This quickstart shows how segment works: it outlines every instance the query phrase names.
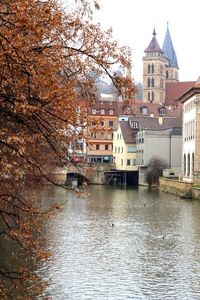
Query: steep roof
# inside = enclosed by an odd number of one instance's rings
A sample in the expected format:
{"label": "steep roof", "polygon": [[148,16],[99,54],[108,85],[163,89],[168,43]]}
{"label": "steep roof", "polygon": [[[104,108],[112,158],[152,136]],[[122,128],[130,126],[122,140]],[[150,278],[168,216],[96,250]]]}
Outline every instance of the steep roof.
{"label": "steep roof", "polygon": [[156,33],[154,28],[153,35],[153,37],[149,45],[145,50],[144,52],[146,53],[149,52],[158,52],[163,53],[162,49],[160,47],[156,38]]}
{"label": "steep roof", "polygon": [[200,76],[197,80],[190,89],[189,89],[183,94],[182,94],[178,100],[182,103],[183,103],[187,100],[193,96],[197,94],[200,94]]}
{"label": "steep roof", "polygon": [[178,118],[167,118],[161,117],[163,118],[153,117],[132,117],[131,120],[136,121],[139,123],[139,127],[140,129],[155,130],[163,130],[175,128],[182,128],[182,120],[181,116]]}
{"label": "steep roof", "polygon": [[119,122],[121,129],[123,138],[126,144],[127,143],[135,143],[134,134],[133,136],[133,131],[129,125],[129,123],[125,121],[121,121]]}
{"label": "steep roof", "polygon": [[[91,115],[92,111],[92,109],[96,109],[96,114],[94,114],[94,116],[97,115],[101,115],[101,116],[106,115],[110,115],[109,112],[109,110],[113,110],[113,116],[117,116],[118,114],[118,101],[101,101],[97,100],[88,107],[88,111]],[[101,113],[101,109],[104,109],[105,111],[106,112],[102,115]]]}
{"label": "steep roof", "polygon": [[169,61],[169,66],[174,67],[178,69],[179,68],[178,65],[177,57],[174,49],[170,34],[168,26],[167,25],[167,30],[165,36],[162,49],[163,51],[167,57]]}
{"label": "steep roof", "polygon": [[177,103],[180,97],[184,94],[190,89],[194,86],[195,82],[196,81],[191,81],[187,82],[170,82],[166,83],[166,88],[165,101],[165,105],[168,106],[173,106],[177,105]]}
{"label": "steep roof", "polygon": [[[172,110],[165,107],[165,105],[161,105],[157,103],[144,102],[144,101],[139,100],[135,100],[131,102],[130,101],[129,108],[130,106],[130,111],[129,115],[132,115],[137,117],[144,116],[142,117],[147,117],[151,116],[158,117],[162,114],[161,113],[160,109],[163,108],[165,109],[164,115],[166,116],[164,117],[177,117],[177,115],[180,115],[181,111],[182,110],[178,109]],[[121,104],[121,107],[119,104],[119,114],[122,115],[124,114],[123,108],[125,107]],[[143,108],[147,108],[144,115],[144,113]]]}

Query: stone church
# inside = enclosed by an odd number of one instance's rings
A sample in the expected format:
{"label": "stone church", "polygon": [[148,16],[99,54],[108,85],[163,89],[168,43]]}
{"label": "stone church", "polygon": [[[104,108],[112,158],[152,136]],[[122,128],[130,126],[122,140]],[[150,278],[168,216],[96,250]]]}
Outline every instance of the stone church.
{"label": "stone church", "polygon": [[146,102],[155,103],[167,106],[168,107],[173,107],[178,105],[177,101],[182,94],[186,91],[193,86],[194,82],[179,82],[179,69],[177,57],[172,41],[169,30],[168,23],[167,28],[162,48],[160,46],[158,42],[156,36],[156,32],[154,28],[153,32],[153,36],[147,48],[144,50],[145,54],[143,58],[143,101]]}

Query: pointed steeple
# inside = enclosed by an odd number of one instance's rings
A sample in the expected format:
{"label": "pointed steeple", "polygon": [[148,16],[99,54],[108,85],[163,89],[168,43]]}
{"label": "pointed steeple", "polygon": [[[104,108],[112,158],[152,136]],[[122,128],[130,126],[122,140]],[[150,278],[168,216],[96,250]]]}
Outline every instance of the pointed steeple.
{"label": "pointed steeple", "polygon": [[144,52],[146,53],[149,52],[158,52],[163,53],[163,52],[158,43],[156,37],[156,35],[155,26],[153,32],[153,37],[149,45],[145,50]]}
{"label": "pointed steeple", "polygon": [[172,42],[168,26],[168,21],[167,23],[167,30],[165,35],[165,39],[164,40],[162,49],[165,54],[167,57],[169,61],[169,65],[170,67],[174,67],[178,69],[179,67],[178,68],[178,63],[176,55]]}

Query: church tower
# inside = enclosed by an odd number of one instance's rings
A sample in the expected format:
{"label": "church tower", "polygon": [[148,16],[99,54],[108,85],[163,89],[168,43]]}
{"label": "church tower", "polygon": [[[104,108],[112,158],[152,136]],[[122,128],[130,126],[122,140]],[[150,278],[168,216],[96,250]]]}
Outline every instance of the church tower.
{"label": "church tower", "polygon": [[165,70],[165,66],[168,65],[168,60],[159,45],[156,38],[156,33],[154,28],[153,35],[153,37],[149,45],[145,50],[145,55],[143,58],[143,98],[144,102],[164,103],[165,99],[165,78],[166,74]]}
{"label": "church tower", "polygon": [[153,32],[153,37],[149,45],[145,50],[145,55],[143,58],[143,102],[152,102],[157,103],[164,104],[165,100],[165,91],[166,82],[174,82],[178,81],[178,64],[175,51],[174,50],[169,31],[168,27],[167,25],[167,29],[162,50],[160,47],[156,38],[155,28]]}
{"label": "church tower", "polygon": [[166,67],[166,82],[177,82],[179,78],[179,70],[178,63],[176,55],[172,42],[168,26],[168,23],[167,25],[167,29],[162,49],[166,56],[168,60],[168,64]]}

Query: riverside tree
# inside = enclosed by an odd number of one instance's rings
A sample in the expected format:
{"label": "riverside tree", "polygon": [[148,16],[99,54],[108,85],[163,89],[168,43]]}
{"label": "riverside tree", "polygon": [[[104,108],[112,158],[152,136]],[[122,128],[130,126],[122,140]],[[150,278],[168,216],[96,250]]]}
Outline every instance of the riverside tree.
{"label": "riverside tree", "polygon": [[157,186],[159,182],[159,177],[163,175],[162,174],[163,169],[167,167],[167,163],[162,159],[160,157],[156,157],[156,156],[150,159],[147,165],[148,167],[147,171],[145,175],[145,181],[151,189],[152,185],[153,185]]}
{"label": "riverside tree", "polygon": [[[55,0],[0,0],[0,157],[0,170],[1,174],[0,189],[0,299],[32,299],[37,295],[41,294],[44,286],[40,279],[32,270],[33,263],[47,258],[48,253],[42,250],[41,239],[32,237],[32,233],[41,233],[38,219],[42,214],[33,206],[34,198],[30,191],[44,178],[52,183],[57,184],[49,175],[54,167],[67,162],[69,145],[83,137],[85,130],[86,119],[85,110],[78,110],[79,104],[79,99],[87,100],[87,105],[96,97],[93,88],[93,79],[89,75],[91,70],[99,76],[106,75],[116,84],[119,91],[126,91],[126,99],[134,90],[133,84],[129,78],[115,79],[112,73],[113,65],[117,64],[121,69],[130,68],[130,52],[128,48],[118,46],[116,42],[112,40],[112,31],[102,32],[99,25],[92,24],[90,7],[87,1],[76,1],[75,9],[70,7],[64,10]],[[98,3],[94,2],[94,7],[99,8]],[[10,240],[15,245],[11,248]],[[20,256],[24,257],[22,265],[21,261]]]}

